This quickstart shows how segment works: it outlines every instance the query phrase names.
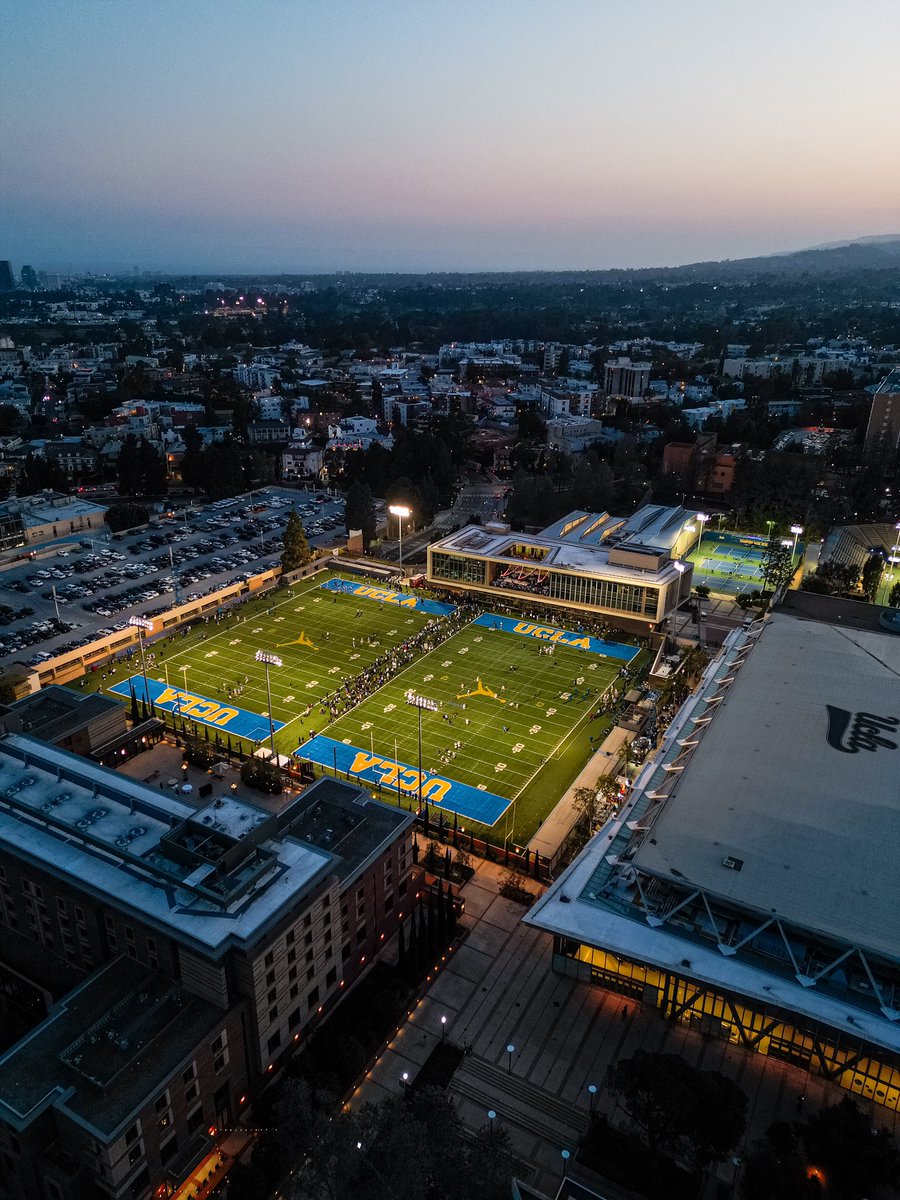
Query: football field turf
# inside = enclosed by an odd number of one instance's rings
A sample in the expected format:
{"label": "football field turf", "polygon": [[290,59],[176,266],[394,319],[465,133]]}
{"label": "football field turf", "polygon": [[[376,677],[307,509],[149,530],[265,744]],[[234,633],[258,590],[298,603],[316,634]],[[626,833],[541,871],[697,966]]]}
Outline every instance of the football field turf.
{"label": "football field turf", "polygon": [[[430,652],[421,651],[393,677],[332,720],[326,698],[432,623],[438,637],[447,629],[445,619],[380,599],[377,587],[370,597],[326,589],[335,576],[325,571],[299,585],[252,600],[232,611],[147,645],[147,672],[156,705],[190,721],[249,753],[269,738],[265,667],[254,658],[259,649],[278,655],[284,665],[270,667],[275,743],[278,753],[305,755],[323,767],[351,773],[363,784],[380,784],[383,798],[410,805],[422,794],[438,809],[494,829],[490,836],[527,841],[602,740],[612,723],[600,700],[636,647],[609,646],[609,655],[556,642],[552,643],[485,624],[469,623]],[[143,692],[140,656],[136,649],[128,661],[85,676],[84,688],[110,690],[127,704],[132,686],[139,700]],[[411,690],[438,710],[422,709],[422,768],[430,783],[418,775],[418,711],[405,698]],[[377,770],[361,769],[360,752]],[[353,580],[354,589],[370,586]]]}
{"label": "football field turf", "polygon": [[[179,693],[180,698],[161,705],[230,736],[247,736],[245,724],[237,717],[232,728],[218,720],[206,721],[200,716],[202,704],[191,705],[191,699],[217,702],[222,709],[248,710],[265,718],[268,711],[264,665],[254,658],[259,649],[280,656],[283,667],[270,666],[273,719],[284,726],[276,734],[276,749],[289,755],[309,729],[321,730],[328,718],[321,701],[384,654],[421,630],[435,617],[392,604],[323,589],[322,583],[335,577],[322,572],[310,580],[225,614],[221,622],[199,623],[184,637],[177,633],[163,643],[157,641],[147,647],[147,677]],[[103,686],[128,699],[127,678],[141,672],[138,653]],[[142,679],[135,685],[139,699],[142,693]],[[259,722],[268,736],[268,720]]]}
{"label": "football field turf", "polygon": [[[601,708],[601,696],[619,674],[623,661],[556,643],[550,655],[541,641],[471,623],[436,649],[414,661],[378,691],[325,729],[328,738],[363,752],[358,762],[381,758],[387,780],[398,774],[389,770],[392,764],[418,765],[418,710],[406,700],[409,692],[438,706],[437,710],[422,708],[422,774],[464,785],[464,802],[455,803],[452,788],[439,800],[444,809],[492,825],[528,789],[514,823],[518,834],[538,823],[531,810],[545,814],[555,786],[555,800],[590,753],[592,737],[598,746],[609,721],[591,716]],[[485,793],[496,802],[482,807],[472,803],[471,789]]]}

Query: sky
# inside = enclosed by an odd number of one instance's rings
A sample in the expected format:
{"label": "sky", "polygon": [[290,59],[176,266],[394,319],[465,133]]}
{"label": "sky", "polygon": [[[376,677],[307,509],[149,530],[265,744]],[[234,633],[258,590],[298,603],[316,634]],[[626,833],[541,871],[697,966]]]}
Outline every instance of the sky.
{"label": "sky", "polygon": [[52,271],[141,269],[200,273],[580,269],[664,265],[777,252],[848,238],[900,232],[900,88],[896,67],[900,10],[895,0],[500,0],[32,0],[6,6],[0,63],[0,257]]}

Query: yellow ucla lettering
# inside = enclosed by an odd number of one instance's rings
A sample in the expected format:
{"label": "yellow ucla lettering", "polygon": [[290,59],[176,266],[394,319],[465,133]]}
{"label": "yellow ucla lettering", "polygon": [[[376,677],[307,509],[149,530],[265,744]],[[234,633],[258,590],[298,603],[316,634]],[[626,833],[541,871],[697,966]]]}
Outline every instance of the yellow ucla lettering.
{"label": "yellow ucla lettering", "polygon": [[399,776],[398,783],[401,790],[410,792],[415,790],[419,787],[422,777],[417,770],[411,768],[407,768],[399,771]]}
{"label": "yellow ucla lettering", "polygon": [[537,627],[526,622],[520,622],[515,625],[515,632],[526,634],[531,634]]}
{"label": "yellow ucla lettering", "polygon": [[435,777],[431,777],[425,784],[422,789],[423,797],[430,799],[435,803],[441,803],[452,788],[452,782]]}
{"label": "yellow ucla lettering", "polygon": [[192,713],[202,720],[208,720],[218,713],[220,707],[216,702],[208,700],[197,699],[192,706]]}
{"label": "yellow ucla lettering", "polygon": [[392,786],[396,783],[400,768],[398,764],[387,760],[383,760],[374,768],[381,775],[381,782],[386,786]]}
{"label": "yellow ucla lettering", "polygon": [[179,696],[179,692],[175,689],[167,687],[166,686],[154,703],[162,704],[174,702],[178,700]]}
{"label": "yellow ucla lettering", "polygon": [[220,727],[226,725],[235,717],[239,716],[239,710],[233,708],[223,707],[217,710],[216,715],[208,717],[212,724]]}
{"label": "yellow ucla lettering", "polygon": [[375,767],[380,764],[383,760],[376,756],[360,751],[355,754],[354,760],[350,768],[351,774],[357,774],[365,770]]}
{"label": "yellow ucla lettering", "polygon": [[574,647],[585,649],[590,649],[590,639],[586,637],[582,638],[572,639],[568,644]]}
{"label": "yellow ucla lettering", "polygon": [[412,607],[416,607],[417,601],[415,597],[410,596],[402,599],[398,602],[400,606]]}

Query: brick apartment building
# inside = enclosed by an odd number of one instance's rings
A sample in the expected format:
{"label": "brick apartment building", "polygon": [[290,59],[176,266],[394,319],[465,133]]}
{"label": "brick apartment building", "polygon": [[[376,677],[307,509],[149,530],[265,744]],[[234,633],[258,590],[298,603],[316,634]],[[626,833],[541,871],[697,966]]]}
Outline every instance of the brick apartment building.
{"label": "brick apartment building", "polygon": [[4,1034],[0,1059],[0,1196],[12,1200],[79,1200],[104,1197],[138,1200],[171,1191],[213,1147],[219,1130],[231,1127],[261,1085],[375,958],[414,899],[417,880],[411,848],[412,816],[336,779],[320,779],[275,814],[232,796],[199,808],[32,737],[8,733],[0,742],[0,1004]]}
{"label": "brick apartment building", "polygon": [[678,477],[689,490],[718,497],[728,496],[733,486],[736,468],[743,455],[743,447],[739,445],[717,446],[715,433],[699,433],[694,443],[672,442],[665,445],[663,453],[663,470],[665,474]]}

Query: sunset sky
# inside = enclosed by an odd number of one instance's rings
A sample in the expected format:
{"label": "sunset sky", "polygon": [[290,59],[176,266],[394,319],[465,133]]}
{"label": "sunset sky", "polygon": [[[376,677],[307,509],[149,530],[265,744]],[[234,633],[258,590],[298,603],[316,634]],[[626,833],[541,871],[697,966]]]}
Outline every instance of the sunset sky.
{"label": "sunset sky", "polygon": [[0,63],[0,257],[50,270],[128,268],[171,271],[483,270],[664,265],[793,249],[836,239],[900,232],[899,86],[900,4],[895,0],[553,0],[108,0],[32,0],[6,6]]}

